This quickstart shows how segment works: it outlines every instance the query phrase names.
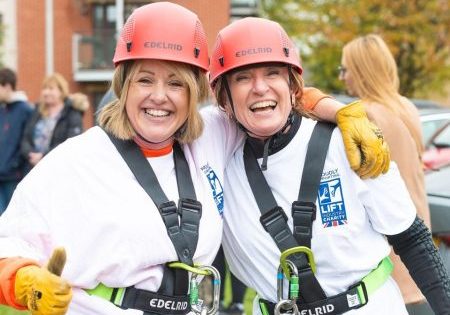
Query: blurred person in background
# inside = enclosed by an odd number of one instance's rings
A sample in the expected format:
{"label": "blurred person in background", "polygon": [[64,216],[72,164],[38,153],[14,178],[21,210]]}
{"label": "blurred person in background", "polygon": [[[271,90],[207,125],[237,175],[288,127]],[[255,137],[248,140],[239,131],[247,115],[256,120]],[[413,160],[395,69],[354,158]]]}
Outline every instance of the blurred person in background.
{"label": "blurred person in background", "polygon": [[6,208],[17,185],[24,175],[26,171],[26,161],[20,153],[20,145],[24,129],[27,121],[31,115],[32,109],[28,103],[25,95],[19,91],[16,91],[17,79],[15,72],[8,68],[2,68],[0,71],[0,216]]}
{"label": "blurred person in background", "polygon": [[72,101],[69,95],[69,86],[67,80],[60,74],[56,73],[44,78],[42,83],[42,87],[40,99],[32,116],[26,125],[21,145],[21,152],[27,159],[32,168],[49,152],[62,142],[71,137],[81,134],[83,130],[82,116],[87,107],[85,102],[81,101]]}
{"label": "blurred person in background", "polygon": [[113,101],[116,97],[112,88],[109,88],[102,97],[97,106],[96,113],[95,112],[96,119],[97,121],[97,117],[100,112],[105,105]]}
{"label": "blurred person in background", "polygon": [[69,95],[68,97],[72,102],[72,107],[82,112],[86,112],[89,109],[90,105],[89,99],[87,95],[83,93],[79,92],[77,92]]}
{"label": "blurred person in background", "polygon": [[[343,49],[339,77],[344,82],[349,95],[360,98],[370,120],[376,124],[382,130],[384,137],[390,148],[391,158],[398,166],[401,175],[404,180],[416,208],[418,217],[422,218],[425,224],[430,228],[430,216],[425,187],[423,165],[421,157],[423,151],[421,122],[417,108],[405,97],[399,94],[399,81],[395,59],[384,41],[379,35],[369,34],[355,39],[345,45]],[[424,303],[425,299],[398,256],[392,253],[391,258],[394,263],[393,277],[398,284],[411,314],[414,314],[414,304]]]}

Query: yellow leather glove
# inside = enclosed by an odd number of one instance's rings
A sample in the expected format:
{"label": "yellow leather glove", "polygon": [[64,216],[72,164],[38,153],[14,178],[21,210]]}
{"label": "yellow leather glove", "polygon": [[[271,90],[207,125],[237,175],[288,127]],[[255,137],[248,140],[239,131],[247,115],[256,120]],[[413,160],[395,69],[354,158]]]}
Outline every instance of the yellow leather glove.
{"label": "yellow leather glove", "polygon": [[57,248],[53,253],[46,268],[33,265],[20,268],[16,273],[15,284],[15,295],[17,303],[28,308],[32,315],[61,315],[66,314],[72,297],[72,293],[71,286],[63,279],[60,276],[66,260],[65,250],[62,248]]}
{"label": "yellow leather glove", "polygon": [[336,122],[342,134],[348,160],[352,169],[362,178],[376,177],[382,173],[386,173],[389,168],[390,158],[388,145],[384,140],[381,130],[375,125],[369,121],[363,106],[360,101],[355,101],[337,111],[336,116]]}

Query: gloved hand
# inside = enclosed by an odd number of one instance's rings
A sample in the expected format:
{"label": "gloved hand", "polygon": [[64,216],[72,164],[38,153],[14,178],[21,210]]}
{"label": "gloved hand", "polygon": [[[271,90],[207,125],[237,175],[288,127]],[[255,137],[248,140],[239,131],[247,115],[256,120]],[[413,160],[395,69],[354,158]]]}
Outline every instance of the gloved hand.
{"label": "gloved hand", "polygon": [[62,315],[67,312],[72,296],[71,286],[65,280],[60,277],[66,258],[65,250],[62,248],[57,248],[53,253],[46,268],[33,265],[20,268],[16,273],[15,284],[15,295],[17,303],[28,308],[32,315]]}
{"label": "gloved hand", "polygon": [[362,178],[376,177],[382,173],[386,173],[389,168],[390,158],[388,145],[384,140],[381,130],[375,125],[369,121],[363,106],[360,101],[355,101],[337,111],[336,116],[336,122],[342,134],[348,160],[352,169]]}

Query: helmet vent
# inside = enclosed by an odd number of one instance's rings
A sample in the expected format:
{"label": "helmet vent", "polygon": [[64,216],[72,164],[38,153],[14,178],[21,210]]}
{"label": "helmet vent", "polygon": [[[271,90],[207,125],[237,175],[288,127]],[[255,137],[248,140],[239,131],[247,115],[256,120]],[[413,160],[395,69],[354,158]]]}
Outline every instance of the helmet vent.
{"label": "helmet vent", "polygon": [[284,53],[286,57],[289,57],[289,51],[290,41],[287,37],[286,33],[285,33],[280,30],[280,34],[283,50]]}
{"label": "helmet vent", "polygon": [[127,48],[127,52],[129,52],[131,51],[132,41],[134,33],[135,24],[133,15],[131,15],[124,26],[122,31],[121,36],[122,40],[126,43]]}
{"label": "helmet vent", "polygon": [[194,51],[194,55],[197,59],[200,54],[200,47],[204,47],[207,46],[207,41],[205,33],[202,26],[198,20],[196,23],[194,38],[194,46],[195,44]]}
{"label": "helmet vent", "polygon": [[224,57],[222,42],[220,35],[217,38],[216,42],[216,46],[214,47],[213,52],[214,55],[212,56],[213,60],[217,60],[222,68],[223,67],[224,67]]}

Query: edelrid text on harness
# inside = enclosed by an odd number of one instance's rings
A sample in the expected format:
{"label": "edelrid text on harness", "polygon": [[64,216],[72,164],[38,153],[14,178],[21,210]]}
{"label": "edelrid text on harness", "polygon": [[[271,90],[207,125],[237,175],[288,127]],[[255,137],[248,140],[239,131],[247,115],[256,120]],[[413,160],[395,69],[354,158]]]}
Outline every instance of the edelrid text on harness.
{"label": "edelrid text on harness", "polygon": [[[144,314],[181,315],[186,314],[192,311],[198,314],[214,314],[218,308],[220,293],[220,275],[213,266],[194,266],[193,257],[197,246],[199,225],[202,212],[202,204],[197,200],[188,164],[180,145],[176,142],[173,146],[173,153],[179,197],[178,207],[173,201],[169,201],[161,187],[151,166],[141,152],[137,145],[131,140],[121,140],[107,133],[113,143],[142,187],[151,198],[158,209],[165,225],[170,238],[178,256],[179,262],[167,263],[164,267],[163,277],[160,288],[156,293],[131,287],[125,288],[109,288],[101,284],[91,290],[86,290],[89,294],[98,296],[108,300],[120,307],[126,309],[130,308],[144,311]],[[211,308],[202,306],[202,301],[198,299],[197,282],[197,274],[212,276],[213,280],[214,300]],[[189,271],[193,273],[191,281],[191,296],[188,295],[189,285]]]}
{"label": "edelrid text on harness", "polygon": [[[244,161],[246,173],[252,191],[261,213],[260,221],[265,230],[269,233],[282,254],[278,276],[278,304],[260,299],[260,307],[264,315],[273,313],[277,315],[285,311],[297,314],[318,314],[337,315],[364,306],[368,301],[368,295],[384,283],[392,271],[392,264],[388,258],[383,260],[377,268],[361,281],[353,285],[346,291],[335,296],[327,297],[315,275],[315,266],[314,257],[311,249],[312,227],[313,223],[316,218],[316,199],[330,141],[335,125],[323,122],[318,122],[314,129],[308,145],[298,198],[292,205],[293,230],[292,233],[287,223],[287,216],[282,208],[278,205],[259,165],[252,148],[247,140],[244,149]],[[290,281],[290,286],[288,299],[283,299],[283,292],[282,285],[284,274]],[[370,285],[370,291],[366,288]]]}

